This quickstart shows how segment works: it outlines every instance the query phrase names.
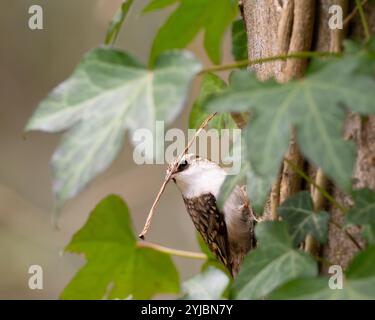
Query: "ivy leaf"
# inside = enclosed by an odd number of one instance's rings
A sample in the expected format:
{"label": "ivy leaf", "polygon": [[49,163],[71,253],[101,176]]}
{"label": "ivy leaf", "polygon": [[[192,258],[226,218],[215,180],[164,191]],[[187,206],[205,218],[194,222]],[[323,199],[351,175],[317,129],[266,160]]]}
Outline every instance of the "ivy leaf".
{"label": "ivy leaf", "polygon": [[[228,0],[179,0],[180,4],[176,10],[171,14],[165,23],[158,32],[154,40],[151,52],[150,62],[152,66],[156,57],[161,53],[169,49],[184,48],[192,41],[201,30],[204,30],[204,46],[209,57],[215,64],[219,64],[222,58],[221,47],[222,39],[226,29],[235,18],[237,14],[237,6],[236,1]],[[162,8],[169,4],[175,3],[172,1],[154,1],[148,6],[146,11]]]}
{"label": "ivy leaf", "polygon": [[58,208],[62,207],[63,203],[77,194],[98,174],[108,168],[121,149],[125,130],[130,129],[132,135],[137,128],[145,128],[154,132],[156,120],[164,120],[167,124],[174,120],[183,107],[192,80],[202,66],[189,52],[171,52],[160,55],[153,71],[146,68],[124,52],[108,48],[99,48],[86,55],[71,77],[55,88],[39,106],[27,124],[26,130],[41,130],[49,132],[56,132],[68,129],[52,159],[52,165],[54,181],[53,188]]}
{"label": "ivy leaf", "polygon": [[305,192],[300,192],[284,201],[278,209],[278,212],[283,219],[288,223],[295,247],[309,234],[313,236],[318,241],[323,244],[327,241],[329,214],[323,211],[315,214],[313,207],[313,203],[309,192],[303,191]]}
{"label": "ivy leaf", "polygon": [[247,182],[246,188],[249,199],[251,201],[251,205],[257,214],[262,214],[263,212],[265,202],[269,193],[270,193],[272,184],[273,181],[267,177],[263,177],[255,173],[251,168],[246,172]]}
{"label": "ivy leaf", "polygon": [[258,247],[254,250],[250,252],[244,261],[237,279],[234,284],[233,289],[235,298],[240,299],[258,299],[266,297],[271,291],[292,279],[303,277],[312,277],[317,275],[317,265],[311,257],[304,253],[293,248],[292,239],[289,234],[286,222],[268,222],[258,223],[255,230],[258,243]]}
{"label": "ivy leaf", "polygon": [[232,24],[232,56],[234,57],[235,61],[240,61],[248,59],[247,44],[247,35],[244,22],[243,19],[239,19]]}
{"label": "ivy leaf", "polygon": [[[249,161],[249,156],[247,153],[246,143],[243,142],[246,140],[246,130],[244,131],[245,139],[237,139],[234,143],[232,149],[233,161],[241,161],[241,171],[236,175],[228,175],[221,186],[218,199],[218,204],[219,208],[223,208],[225,202],[236,186],[246,179],[246,190],[252,209],[259,214],[263,212],[263,206],[272,184],[272,180],[260,176],[255,173]],[[241,160],[237,158],[241,156]]]}
{"label": "ivy leaf", "polygon": [[117,298],[122,299],[131,296],[135,299],[148,299],[158,293],[177,293],[179,289],[179,279],[177,271],[170,256],[152,249],[138,246],[132,230],[130,215],[127,206],[119,196],[110,195],[99,203],[93,211],[85,225],[74,235],[66,250],[75,253],[84,253],[87,260],[86,264],[77,273],[61,294],[61,299],[101,299],[107,295],[111,299]]}
{"label": "ivy leaf", "polygon": [[347,54],[346,60],[355,66],[354,70],[355,72],[365,74],[371,76],[375,76],[375,37],[371,37],[367,43],[363,46],[361,43],[350,40],[347,40],[344,42],[345,50]]}
{"label": "ivy leaf", "polygon": [[241,183],[244,179],[248,170],[248,165],[246,162],[246,164],[242,166],[240,172],[236,175],[227,175],[222,185],[221,185],[218,199],[217,203],[218,207],[222,210],[224,207],[226,201],[233,191],[235,187]]}
{"label": "ivy leaf", "polygon": [[329,277],[322,277],[320,278],[301,278],[292,280],[283,285],[275,290],[269,295],[269,299],[274,299],[278,300],[287,299],[308,299],[312,300],[323,299],[327,299],[337,291],[342,291],[340,290],[331,290],[328,285],[329,281]]}
{"label": "ivy leaf", "polygon": [[[198,129],[203,122],[210,114],[202,110],[202,106],[204,101],[211,95],[218,92],[226,87],[226,83],[218,76],[211,73],[206,73],[202,78],[200,91],[197,99],[193,105],[189,118],[189,128]],[[222,113],[211,120],[207,127],[212,128],[219,130],[224,129],[231,129],[236,128],[236,125],[229,113]]]}
{"label": "ivy leaf", "polygon": [[297,279],[291,281],[277,289],[271,294],[269,298],[274,299],[327,299],[344,300],[342,299],[352,300],[375,299],[375,273],[374,269],[375,259],[375,246],[372,246],[361,252],[356,256],[348,267],[342,289],[331,289],[329,286],[329,278],[323,277],[319,278]]}
{"label": "ivy leaf", "polygon": [[345,190],[351,190],[351,175],[354,162],[354,145],[343,140],[341,136],[342,126],[346,115],[343,105],[349,108],[354,112],[369,114],[375,111],[373,102],[375,98],[374,86],[375,82],[373,78],[366,75],[354,74],[355,62],[344,59],[329,63],[312,73],[308,74],[306,78],[289,82],[285,84],[279,84],[274,81],[259,82],[253,73],[239,70],[234,72],[230,79],[230,86],[226,89],[209,99],[205,105],[205,110],[223,112],[233,111],[238,112],[252,111],[252,119],[249,123],[247,145],[249,151],[250,161],[255,172],[261,176],[274,180],[278,172],[283,157],[287,149],[292,126],[296,126],[298,143],[304,155],[314,164],[319,167],[340,187]]}
{"label": "ivy leaf", "polygon": [[125,0],[114,16],[107,31],[105,42],[106,45],[113,44],[116,40],[125,19],[133,2],[133,0]]}
{"label": "ivy leaf", "polygon": [[368,244],[375,244],[375,192],[369,189],[365,188],[366,189],[354,190],[352,195],[355,205],[348,212],[346,218],[346,224],[355,224],[362,225],[363,227],[362,233],[365,239]]}
{"label": "ivy leaf", "polygon": [[375,192],[369,189],[365,188],[360,190],[354,190],[352,194],[353,199],[355,204],[355,206],[348,211],[347,218],[347,223],[363,225],[368,224],[375,224]]}
{"label": "ivy leaf", "polygon": [[368,224],[363,226],[362,235],[366,241],[368,245],[375,245],[375,222]]}
{"label": "ivy leaf", "polygon": [[191,300],[214,300],[221,299],[230,281],[228,276],[222,271],[216,268],[210,266],[200,274],[182,284],[182,290],[184,294],[182,299]]}

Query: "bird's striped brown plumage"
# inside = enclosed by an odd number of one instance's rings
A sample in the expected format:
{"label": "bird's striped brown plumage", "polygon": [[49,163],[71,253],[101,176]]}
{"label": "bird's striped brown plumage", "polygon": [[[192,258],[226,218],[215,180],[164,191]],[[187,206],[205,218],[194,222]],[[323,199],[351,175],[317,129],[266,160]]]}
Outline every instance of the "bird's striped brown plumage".
{"label": "bird's striped brown plumage", "polygon": [[212,252],[224,265],[230,272],[234,278],[237,276],[240,267],[246,254],[255,247],[255,239],[254,235],[255,217],[252,211],[251,206],[244,188],[236,185],[230,194],[224,204],[222,210],[219,210],[216,202],[220,192],[221,186],[228,174],[228,172],[215,163],[209,160],[198,157],[192,154],[185,154],[182,159],[178,159],[179,165],[174,165],[169,168],[172,179],[180,190],[188,212],[196,228]]}
{"label": "bird's striped brown plumage", "polygon": [[[228,237],[227,228],[223,214],[218,209],[215,197],[209,193],[193,198],[187,198],[183,197],[187,210],[196,228],[211,251],[223,264],[230,272],[234,276],[238,273],[239,265],[239,261],[231,256],[231,252]],[[249,232],[249,236],[252,240],[252,246],[255,246],[255,239],[251,229]]]}

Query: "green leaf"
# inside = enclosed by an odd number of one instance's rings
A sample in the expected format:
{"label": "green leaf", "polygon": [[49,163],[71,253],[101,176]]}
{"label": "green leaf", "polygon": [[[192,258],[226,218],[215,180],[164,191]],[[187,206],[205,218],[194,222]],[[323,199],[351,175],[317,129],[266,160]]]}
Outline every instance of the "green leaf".
{"label": "green leaf", "polygon": [[292,121],[298,114],[299,105],[294,104],[290,105],[296,92],[291,92],[291,97],[284,102],[279,98],[279,94],[283,96],[289,93],[290,89],[286,86],[281,86],[274,81],[270,81],[262,83],[257,80],[254,74],[246,71],[234,71],[230,77],[230,86],[226,89],[206,101],[205,108],[210,111],[227,112],[226,110],[237,112],[243,112],[252,110],[252,117],[246,130],[245,136],[248,153],[254,171],[261,176],[274,178],[278,172],[281,160],[288,146],[290,129]]}
{"label": "green leaf", "polygon": [[295,246],[305,239],[308,234],[312,235],[318,241],[323,244],[327,241],[328,230],[329,214],[323,211],[324,212],[314,213],[313,203],[309,192],[302,191],[284,201],[278,209],[278,212],[283,219],[283,220],[287,222],[290,228],[291,235]]}
{"label": "green leaf", "polygon": [[375,194],[372,190],[364,188],[366,189],[355,190],[352,195],[355,205],[348,212],[346,219],[346,224],[355,224],[362,225],[362,233],[367,243],[371,245],[375,244]]}
{"label": "green leaf", "polygon": [[298,143],[304,155],[314,164],[322,169],[338,186],[347,191],[351,189],[351,175],[354,162],[354,147],[352,143],[344,141],[341,136],[342,128],[346,113],[342,106],[346,106],[354,112],[370,114],[375,112],[374,100],[375,100],[374,81],[373,77],[354,73],[355,63],[351,60],[343,59],[326,64],[303,79],[292,81],[286,84],[279,84],[274,81],[258,82],[254,74],[244,71],[235,71],[230,78],[230,86],[208,100],[203,109],[210,111],[226,112],[230,111],[239,112],[252,111],[252,119],[249,124],[247,144],[251,163],[255,172],[263,177],[269,177],[272,181],[276,177],[283,157],[287,149],[292,126],[296,126]]}
{"label": "green leaf", "polygon": [[371,223],[363,226],[362,235],[363,237],[366,241],[368,245],[375,245],[375,223]]}
{"label": "green leaf", "polygon": [[[246,130],[244,131],[245,138],[239,139],[234,142],[232,149],[232,154],[235,156],[232,161],[241,161],[241,171],[236,175],[228,175],[221,187],[218,199],[218,204],[219,208],[223,208],[225,202],[236,186],[239,185],[246,177],[246,191],[252,208],[256,213],[261,214],[263,211],[264,204],[268,194],[269,194],[273,180],[259,176],[255,173],[249,161],[249,157],[247,153],[246,142]],[[237,159],[237,157],[241,157],[241,159]]]}
{"label": "green leaf", "polygon": [[375,37],[371,37],[364,47],[361,43],[350,40],[347,40],[344,42],[345,50],[347,54],[346,60],[351,64],[354,65],[354,70],[356,73],[363,74],[371,76],[375,76]]}
{"label": "green leaf", "polygon": [[106,45],[113,44],[116,40],[119,33],[127,15],[131,6],[133,2],[133,0],[125,0],[120,7],[113,18],[107,31],[105,42]]}
{"label": "green leaf", "polygon": [[347,270],[342,289],[330,289],[328,277],[301,279],[296,279],[291,281],[277,289],[268,297],[272,299],[321,299],[350,300],[375,299],[375,270],[374,266],[375,262],[375,245],[358,254],[353,260]]}
{"label": "green leaf", "polygon": [[178,273],[169,255],[147,248],[138,247],[132,229],[130,217],[127,206],[120,197],[111,195],[100,202],[91,214],[87,222],[73,237],[65,250],[74,253],[84,253],[87,260],[86,264],[77,273],[61,294],[61,299],[101,299],[107,295],[111,299],[117,298],[122,299],[130,296],[136,299],[148,299],[158,293],[177,293],[179,289]]}
{"label": "green leaf", "polygon": [[145,13],[157,10],[162,9],[173,4],[177,2],[179,0],[153,0],[143,9],[143,13]]}
{"label": "green leaf", "polygon": [[[369,277],[375,277],[375,267],[374,269],[375,261],[375,246],[371,246],[364,250],[358,253],[348,267],[346,271],[346,275],[348,279],[357,279]],[[375,295],[375,286],[373,291]]]}
{"label": "green leaf", "polygon": [[288,282],[282,286],[278,288],[271,293],[268,298],[277,300],[288,299],[308,299],[312,300],[321,299],[328,299],[331,295],[340,290],[331,290],[328,285],[329,278],[321,277],[323,278],[305,278],[295,279]]}
{"label": "green leaf", "polygon": [[[180,4],[176,10],[171,14],[165,23],[158,32],[154,40],[151,52],[150,63],[152,65],[159,54],[167,50],[177,48],[185,48],[197,35],[202,30],[204,30],[204,46],[209,57],[215,64],[219,64],[222,57],[221,49],[222,39],[226,29],[235,18],[237,14],[237,6],[236,1],[228,0],[179,0]],[[165,6],[163,1],[157,1],[158,5],[152,4],[157,9]],[[163,6],[159,5],[163,2]]]}
{"label": "green leaf", "polygon": [[266,297],[273,290],[292,279],[303,277],[312,277],[317,275],[317,265],[311,257],[304,253],[293,248],[292,240],[288,232],[287,224],[284,222],[268,222],[258,223],[255,230],[258,243],[257,248],[249,253],[245,259],[233,288],[235,298],[240,299],[258,299]]}
{"label": "green leaf", "polygon": [[375,224],[375,192],[369,189],[365,189],[357,190],[353,191],[352,195],[354,200],[355,206],[348,211],[347,218],[347,223],[363,225],[368,224]]}
{"label": "green leaf", "polygon": [[154,69],[150,71],[124,52],[107,48],[99,48],[86,55],[71,77],[55,88],[39,106],[27,124],[27,130],[41,130],[49,132],[56,132],[68,129],[52,158],[53,178],[54,176],[53,188],[59,209],[66,200],[75,196],[98,174],[108,168],[121,149],[125,130],[130,129],[132,135],[138,128],[145,128],[154,132],[156,120],[162,120],[169,123],[175,119],[182,109],[192,80],[202,66],[189,52],[172,52],[161,55],[158,59]]}
{"label": "green leaf", "polygon": [[209,266],[205,271],[191,279],[182,284],[182,290],[184,294],[182,299],[191,300],[214,300],[221,299],[230,281],[227,275],[222,271],[211,266]]}
{"label": "green leaf", "polygon": [[234,57],[235,61],[240,61],[248,59],[247,42],[247,35],[244,22],[241,18],[232,24],[232,56]]}
{"label": "green leaf", "polygon": [[255,173],[251,166],[246,175],[247,179],[247,188],[246,188],[249,199],[251,201],[251,205],[257,214],[262,214],[267,197],[269,195],[273,181],[267,177],[263,177]]}
{"label": "green leaf", "polygon": [[[189,128],[198,129],[203,122],[210,114],[202,110],[202,105],[207,98],[211,95],[218,92],[226,87],[226,83],[218,76],[211,73],[206,73],[202,78],[200,91],[197,99],[193,105],[189,118]],[[236,128],[236,125],[229,113],[224,113],[218,115],[209,122],[208,127],[213,128],[218,130],[225,129],[231,129]]]}
{"label": "green leaf", "polygon": [[227,176],[224,181],[220,188],[219,196],[217,202],[219,209],[223,209],[226,201],[236,186],[240,184],[244,179],[248,170],[248,165],[246,164],[241,167],[241,168],[240,172],[236,175],[227,175]]}

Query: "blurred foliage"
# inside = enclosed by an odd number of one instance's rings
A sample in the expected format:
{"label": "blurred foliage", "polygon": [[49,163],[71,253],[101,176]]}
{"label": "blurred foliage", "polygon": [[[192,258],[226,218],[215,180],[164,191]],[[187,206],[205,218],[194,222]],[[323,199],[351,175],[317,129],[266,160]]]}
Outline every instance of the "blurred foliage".
{"label": "blurred foliage", "polygon": [[[219,92],[226,87],[226,83],[218,76],[209,72],[202,76],[200,91],[197,99],[193,105],[190,113],[189,122],[189,128],[198,129],[203,122],[210,114],[202,110],[202,106],[205,100],[211,95],[215,93]],[[207,127],[212,128],[219,130],[224,129],[232,129],[237,127],[234,121],[229,113],[222,113],[213,118],[210,122]]]}
{"label": "blurred foliage", "polygon": [[[200,31],[204,30],[204,46],[206,51],[212,62],[219,64],[222,59],[221,46],[223,37],[226,30],[236,17],[238,4],[234,1],[230,0],[179,0],[173,1],[157,0],[153,0],[145,10],[147,12],[162,8],[173,3],[178,2],[179,6],[169,17],[165,23],[158,32],[154,40],[150,60],[152,66],[157,56],[164,51],[176,48],[185,48],[197,35]],[[211,15],[214,11],[215,15]]]}
{"label": "blurred foliage", "polygon": [[275,179],[288,146],[292,127],[296,127],[298,144],[304,156],[323,171],[329,177],[343,190],[350,191],[352,186],[351,177],[355,159],[354,145],[342,138],[341,133],[346,114],[345,108],[366,115],[375,113],[375,105],[374,76],[366,72],[360,72],[359,66],[364,58],[373,60],[373,52],[369,49],[357,49],[357,54],[351,53],[340,58],[326,63],[313,71],[308,72],[305,78],[291,81],[285,84],[280,84],[273,80],[262,82],[257,80],[255,74],[247,71],[237,70],[231,74],[229,86],[206,101],[203,109],[212,112],[251,112],[252,118],[245,132],[246,147],[248,151],[248,156],[254,172],[268,182],[268,187],[263,189],[264,194],[268,193],[272,183]]}
{"label": "blurred foliage", "polygon": [[[238,69],[232,73],[228,85],[218,76],[209,72],[244,66],[239,63],[220,68],[202,69],[200,62],[187,51],[166,51],[185,48],[203,29],[205,49],[211,60],[217,64],[221,61],[221,44],[225,30],[232,24],[232,51],[234,60],[246,59],[246,35],[243,23],[234,21],[237,15],[237,2],[230,0],[151,0],[143,12],[151,12],[175,4],[176,8],[156,35],[150,57],[150,70],[124,52],[108,48],[95,49],[85,56],[71,77],[54,89],[40,105],[28,123],[27,128],[54,132],[68,130],[53,157],[54,191],[59,206],[82,190],[93,178],[111,164],[121,147],[125,129],[154,128],[155,120],[164,120],[170,124],[181,111],[188,95],[191,83],[195,76],[204,73],[200,94],[192,109],[189,125],[196,128],[209,112],[222,112],[210,125],[215,128],[234,128],[229,112],[243,112],[252,114],[249,124],[243,132],[242,142],[235,141],[232,147],[241,149],[242,167],[239,175],[227,177],[221,189],[217,205],[221,207],[235,186],[246,179],[247,192],[256,211],[262,208],[288,148],[291,129],[296,128],[298,145],[306,158],[322,170],[341,189],[353,196],[354,205],[348,212],[345,225],[360,225],[369,246],[360,252],[351,262],[345,273],[343,290],[329,289],[329,278],[318,276],[318,265],[314,257],[299,249],[301,241],[309,234],[322,243],[327,241],[329,215],[325,212],[315,212],[309,193],[301,192],[286,200],[278,209],[283,221],[259,222],[255,230],[258,246],[246,256],[238,277],[233,283],[203,242],[199,240],[202,251],[209,257],[202,267],[202,272],[182,285],[182,299],[218,299],[227,297],[241,299],[285,298],[342,299],[375,298],[375,247],[374,192],[366,189],[353,191],[351,178],[355,159],[354,145],[342,138],[341,133],[347,111],[365,116],[375,113],[375,41],[373,37],[364,44],[347,41],[344,54],[334,59],[314,60],[305,77],[282,84],[272,80],[260,83],[253,72]],[[180,286],[177,271],[169,254],[137,245],[126,204],[117,196],[109,196],[98,204],[83,227],[73,237],[66,251],[84,254],[87,261],[60,295],[64,299],[81,299],[123,298],[146,299],[160,293],[179,293]],[[105,43],[113,43],[133,1],[124,1],[109,27]]]}
{"label": "blurred foliage", "polygon": [[[162,54],[158,59],[152,71],[146,68],[125,52],[108,48],[99,48],[88,53],[77,67],[72,76],[53,90],[39,106],[27,124],[27,130],[36,129],[51,132],[57,132],[68,129],[52,158],[54,184],[53,188],[58,210],[69,199],[75,196],[97,175],[109,167],[121,149],[125,129],[129,129],[131,133],[140,128],[146,128],[155,134],[155,122],[161,120],[171,123],[182,110],[192,80],[202,67],[200,63],[190,52],[176,51]],[[162,149],[156,146],[155,151]]]}
{"label": "blurred foliage", "polygon": [[270,296],[271,299],[315,299],[354,300],[375,299],[375,268],[373,267],[375,262],[375,247],[373,246],[360,253],[355,257],[345,273],[345,277],[342,289],[332,289],[328,287],[329,277],[324,277],[299,279],[291,281],[273,292]]}
{"label": "blurred foliage", "polygon": [[109,45],[114,43],[116,40],[121,29],[123,23],[133,3],[133,0],[125,0],[121,6],[116,13],[111,22],[107,32],[105,40],[105,44]]}
{"label": "blurred foliage", "polygon": [[297,245],[306,238],[307,235],[311,235],[322,244],[326,243],[327,239],[328,231],[329,214],[323,211],[318,213],[314,212],[313,202],[309,192],[302,191],[284,201],[280,207],[279,205],[278,211],[279,215],[289,224],[292,237],[294,244]]}
{"label": "blurred foliage", "polygon": [[193,278],[187,281],[182,284],[182,291],[183,295],[181,299],[190,300],[194,299],[205,300],[216,300],[222,298],[227,287],[230,282],[228,275],[223,271],[212,266],[208,266],[204,271]]}
{"label": "blurred foliage", "polygon": [[232,53],[233,57],[236,61],[240,61],[248,59],[247,41],[247,36],[244,21],[241,19],[234,22],[233,21],[232,28]]}
{"label": "blurred foliage", "polygon": [[292,239],[288,231],[288,225],[284,222],[272,222],[268,221],[256,225],[255,232],[258,244],[256,249],[251,251],[247,256],[241,267],[238,277],[233,286],[234,293],[234,297],[240,299],[259,299],[265,297],[274,289],[292,279],[303,277],[312,277],[317,275],[318,271],[317,264],[309,255],[302,251],[294,248]]}

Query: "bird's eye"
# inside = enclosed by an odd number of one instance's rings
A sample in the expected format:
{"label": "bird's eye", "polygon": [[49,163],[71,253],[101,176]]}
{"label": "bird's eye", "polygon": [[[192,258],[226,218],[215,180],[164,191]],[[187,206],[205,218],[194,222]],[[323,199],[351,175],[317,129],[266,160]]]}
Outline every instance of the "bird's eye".
{"label": "bird's eye", "polygon": [[188,162],[185,160],[183,160],[183,162],[182,160],[178,166],[177,170],[180,171],[181,171],[187,168],[188,166]]}

